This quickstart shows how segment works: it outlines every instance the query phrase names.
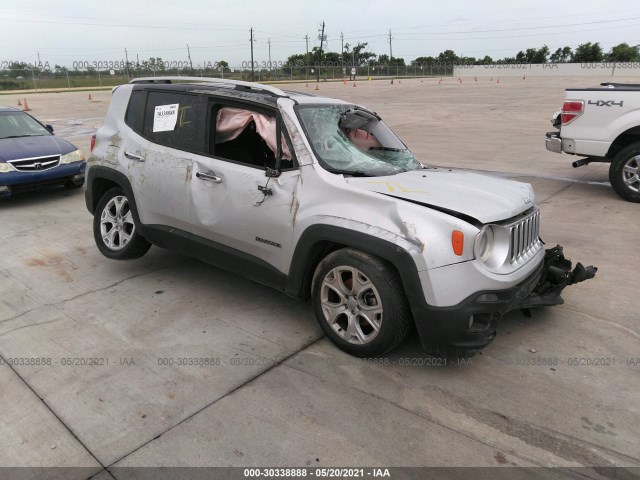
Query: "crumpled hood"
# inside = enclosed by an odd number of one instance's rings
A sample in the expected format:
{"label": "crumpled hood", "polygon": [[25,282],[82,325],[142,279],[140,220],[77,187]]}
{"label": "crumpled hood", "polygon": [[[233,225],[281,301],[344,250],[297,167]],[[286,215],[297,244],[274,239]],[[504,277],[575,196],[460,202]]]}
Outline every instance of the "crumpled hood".
{"label": "crumpled hood", "polygon": [[11,160],[44,156],[62,155],[76,150],[75,146],[63,139],[54,135],[45,135],[41,136],[12,138],[6,138],[0,139],[0,161],[4,162]]}
{"label": "crumpled hood", "polygon": [[352,186],[441,209],[452,211],[472,217],[484,224],[508,219],[532,207],[535,203],[535,193],[529,184],[461,171],[451,171],[435,168],[405,172],[397,175],[378,177],[348,177],[347,182]]}

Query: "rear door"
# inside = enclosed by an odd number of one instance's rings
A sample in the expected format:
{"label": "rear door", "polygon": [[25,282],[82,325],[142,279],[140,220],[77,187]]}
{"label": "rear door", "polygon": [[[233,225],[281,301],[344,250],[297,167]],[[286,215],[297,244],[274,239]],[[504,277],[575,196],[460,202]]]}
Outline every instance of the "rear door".
{"label": "rear door", "polygon": [[150,90],[147,95],[143,127],[139,144],[122,149],[130,164],[138,172],[134,175],[136,199],[141,220],[144,224],[168,226],[190,231],[190,188],[194,159],[206,150],[205,131],[207,116],[207,101],[203,96],[180,92]]}

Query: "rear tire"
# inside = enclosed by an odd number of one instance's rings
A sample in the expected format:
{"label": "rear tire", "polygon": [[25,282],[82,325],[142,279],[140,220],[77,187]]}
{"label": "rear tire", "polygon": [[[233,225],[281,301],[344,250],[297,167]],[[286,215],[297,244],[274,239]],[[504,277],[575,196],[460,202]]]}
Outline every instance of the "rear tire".
{"label": "rear tire", "polygon": [[357,357],[366,357],[380,355],[396,347],[402,343],[411,329],[411,313],[400,279],[391,265],[378,257],[350,248],[345,248],[331,253],[324,258],[317,267],[312,281],[312,300],[317,319],[327,336],[342,350]]}
{"label": "rear tire", "polygon": [[115,187],[108,190],[99,201],[94,214],[93,228],[95,241],[98,248],[103,255],[112,259],[123,260],[139,258],[147,252],[151,245],[147,240],[137,233],[138,229],[135,224],[129,200],[121,188]]}
{"label": "rear tire", "polygon": [[609,178],[614,191],[621,197],[626,200],[633,202],[640,202],[640,142],[630,145],[618,152],[611,163],[609,171]]}

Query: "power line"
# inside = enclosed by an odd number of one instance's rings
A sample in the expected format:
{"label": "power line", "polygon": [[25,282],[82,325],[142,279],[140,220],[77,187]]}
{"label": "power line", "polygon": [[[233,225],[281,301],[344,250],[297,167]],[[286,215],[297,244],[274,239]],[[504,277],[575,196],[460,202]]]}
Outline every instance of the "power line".
{"label": "power line", "polygon": [[[516,35],[500,36],[472,37],[448,38],[437,39],[431,38],[401,38],[396,40],[401,41],[413,41],[420,40],[433,41],[437,40],[442,41],[461,41],[474,40],[497,39],[507,39],[525,37],[532,37],[554,35],[561,35],[571,33],[584,33],[584,30],[570,30],[572,31],[551,32],[537,33]],[[636,23],[634,24],[626,25],[622,27],[620,26],[606,27],[590,29],[588,32],[606,30],[617,29],[629,27],[634,27],[640,25],[640,23]]]}
{"label": "power line", "polygon": [[[566,24],[531,27],[508,28],[502,29],[476,30],[440,32],[426,32],[421,34],[432,35],[465,34],[470,33],[474,34],[481,33],[506,32],[511,31],[533,30],[542,29],[551,29],[574,26],[582,26],[607,23],[635,20],[640,19],[640,15],[639,17],[631,17],[623,19],[607,20],[576,23]],[[404,34],[401,33],[397,35],[407,36],[412,35],[419,35],[410,33]]]}

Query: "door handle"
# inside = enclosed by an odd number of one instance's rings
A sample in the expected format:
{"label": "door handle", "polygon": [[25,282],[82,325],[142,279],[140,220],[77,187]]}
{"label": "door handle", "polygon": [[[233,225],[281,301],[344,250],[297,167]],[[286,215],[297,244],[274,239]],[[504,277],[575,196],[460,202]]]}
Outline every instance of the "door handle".
{"label": "door handle", "polygon": [[142,162],[145,160],[143,156],[129,152],[125,151],[124,153],[125,157],[131,160],[134,160]]}
{"label": "door handle", "polygon": [[215,183],[220,183],[222,182],[222,178],[217,176],[213,173],[209,173],[197,172],[196,177],[203,180],[211,181]]}

